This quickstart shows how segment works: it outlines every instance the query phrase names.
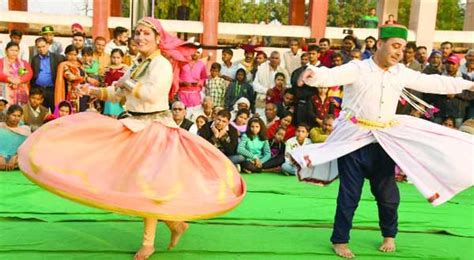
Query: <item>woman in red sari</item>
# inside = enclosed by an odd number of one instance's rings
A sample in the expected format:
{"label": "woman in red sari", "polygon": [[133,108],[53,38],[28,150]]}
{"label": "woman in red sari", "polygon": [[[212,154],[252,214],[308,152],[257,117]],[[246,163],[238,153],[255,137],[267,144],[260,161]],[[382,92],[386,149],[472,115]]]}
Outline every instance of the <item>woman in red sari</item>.
{"label": "woman in red sari", "polygon": [[29,86],[29,82],[33,75],[33,73],[30,65],[27,61],[19,59],[19,45],[14,42],[9,42],[6,47],[6,56],[0,59],[0,96],[4,96],[10,104],[14,104],[23,105],[28,103]]}

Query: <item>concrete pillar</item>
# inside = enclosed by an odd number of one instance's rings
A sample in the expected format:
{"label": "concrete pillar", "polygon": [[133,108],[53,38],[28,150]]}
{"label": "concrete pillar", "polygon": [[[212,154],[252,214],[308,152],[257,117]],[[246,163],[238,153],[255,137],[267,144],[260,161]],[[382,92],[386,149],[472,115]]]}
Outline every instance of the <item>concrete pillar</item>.
{"label": "concrete pillar", "polygon": [[121,17],[122,15],[122,0],[111,0],[110,3],[111,12],[111,16],[117,17]]}
{"label": "concrete pillar", "polygon": [[94,0],[93,3],[93,19],[92,34],[93,38],[98,37],[96,36],[101,36],[105,37],[108,41],[110,39],[110,35],[108,29],[108,19],[110,15],[111,11],[111,6],[110,1],[112,0]]}
{"label": "concrete pillar", "polygon": [[464,21],[464,25],[463,30],[466,31],[474,31],[474,0],[467,0],[466,4],[466,8]]}
{"label": "concrete pillar", "polygon": [[289,25],[304,25],[305,23],[305,0],[290,0],[289,5]]}
{"label": "concrete pillar", "polygon": [[379,0],[378,2],[377,0],[377,5],[376,9],[377,11],[377,15],[379,18],[379,25],[385,24],[383,23],[388,20],[388,16],[391,15],[389,14],[394,15],[396,21],[398,21],[398,14],[399,0]]}
{"label": "concrete pillar", "polygon": [[308,24],[311,30],[311,38],[315,38],[319,39],[324,37],[325,35],[327,19],[328,9],[328,0],[310,0],[309,9],[309,20]]}
{"label": "concrete pillar", "polygon": [[[211,0],[201,0],[201,20],[203,23],[203,33],[201,37],[201,43],[204,45],[217,45],[218,41],[218,33],[219,11],[219,1]],[[203,50],[203,56],[211,55],[209,63],[211,64],[216,61],[216,50]]]}
{"label": "concrete pillar", "polygon": [[409,29],[414,31],[416,35],[416,44],[426,46],[429,54],[433,46],[435,30],[437,13],[438,4],[438,0],[411,0],[411,7],[409,25]]}
{"label": "concrete pillar", "polygon": [[[8,10],[11,11],[28,11],[28,0],[8,0]],[[23,32],[24,33],[26,33],[29,27],[27,23],[8,23],[8,30],[17,29]]]}

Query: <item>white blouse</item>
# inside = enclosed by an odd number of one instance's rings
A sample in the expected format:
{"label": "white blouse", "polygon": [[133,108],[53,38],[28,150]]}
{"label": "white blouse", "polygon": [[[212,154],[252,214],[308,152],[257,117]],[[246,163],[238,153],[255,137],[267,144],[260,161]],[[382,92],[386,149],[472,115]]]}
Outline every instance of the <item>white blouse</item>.
{"label": "white blouse", "polygon": [[[172,65],[168,60],[159,53],[155,53],[150,56],[152,59],[148,67],[144,72],[144,74],[136,79],[137,83],[131,92],[125,92],[126,101],[125,106],[127,111],[138,112],[151,112],[169,110],[168,95],[172,84],[173,76]],[[124,96],[121,90],[116,88],[114,84],[106,89],[106,97],[100,97],[109,101],[117,101]],[[130,68],[122,78],[129,79],[132,72]]]}

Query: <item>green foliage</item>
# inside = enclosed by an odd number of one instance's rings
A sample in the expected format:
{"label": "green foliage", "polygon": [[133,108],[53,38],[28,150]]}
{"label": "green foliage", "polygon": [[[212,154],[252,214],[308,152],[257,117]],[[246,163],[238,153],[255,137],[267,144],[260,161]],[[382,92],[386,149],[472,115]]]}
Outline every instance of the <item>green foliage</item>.
{"label": "green foliage", "polygon": [[397,22],[400,24],[407,26],[409,25],[410,12],[411,6],[411,0],[399,0],[399,5]]}
{"label": "green foliage", "polygon": [[254,23],[264,21],[268,18],[269,20],[278,19],[281,23],[286,24],[288,23],[288,12],[289,0],[280,0],[278,1],[274,0],[260,1],[258,3],[255,1],[233,0],[220,0],[220,21],[227,22]]}
{"label": "green foliage", "polygon": [[436,28],[438,30],[463,30],[464,18],[464,10],[461,6],[459,0],[439,0],[438,5],[437,17]]}
{"label": "green foliage", "polygon": [[[254,23],[276,18],[283,24],[288,24],[288,12],[289,0],[219,0],[220,4],[219,20],[222,22],[245,23]],[[356,27],[360,25],[360,21],[363,16],[367,14],[369,8],[376,7],[377,0],[329,0],[327,26],[347,27],[354,23]],[[460,3],[460,0],[439,0],[436,28],[438,30],[462,30],[464,19],[464,10]],[[181,0],[155,0],[155,17],[162,19],[176,19],[176,8],[181,4]],[[412,0],[399,0],[398,16],[397,21],[401,24],[408,26],[409,22],[411,4]],[[200,20],[200,16],[201,0],[188,0],[188,4],[191,9],[190,20]],[[130,0],[123,0],[123,16],[129,16],[130,6]]]}
{"label": "green foliage", "polygon": [[[177,7],[181,4],[181,0],[165,0],[167,1],[159,0],[155,0],[155,17],[162,19],[177,19]],[[200,10],[201,0],[188,0],[188,5],[191,11],[190,14],[190,20],[200,20]]]}
{"label": "green foliage", "polygon": [[124,0],[122,3],[122,16],[125,17],[129,17],[130,15],[130,0]]}
{"label": "green foliage", "polygon": [[344,27],[348,27],[353,23],[357,28],[360,24],[361,18],[368,13],[368,10],[373,7],[376,7],[376,0],[368,0],[364,1],[356,0],[329,0],[327,26]]}
{"label": "green foliage", "polygon": [[[461,0],[439,0],[438,5],[436,26],[436,30],[462,30],[464,22],[464,9],[461,5]],[[399,0],[398,21],[401,24],[408,26],[409,24],[410,12],[411,4],[411,0]]]}

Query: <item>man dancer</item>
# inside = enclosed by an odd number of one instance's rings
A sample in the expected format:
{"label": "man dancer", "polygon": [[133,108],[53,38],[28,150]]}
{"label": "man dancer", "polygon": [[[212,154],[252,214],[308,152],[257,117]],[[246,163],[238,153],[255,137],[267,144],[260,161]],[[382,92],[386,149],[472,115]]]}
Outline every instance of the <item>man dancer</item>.
{"label": "man dancer", "polygon": [[335,128],[324,144],[313,144],[298,149],[291,154],[300,167],[297,175],[301,180],[331,182],[339,173],[340,183],[334,227],[331,239],[335,253],[343,258],[351,258],[355,256],[348,246],[352,220],[360,198],[365,177],[370,180],[371,190],[376,199],[383,240],[379,250],[383,252],[391,252],[395,250],[395,237],[397,233],[398,218],[397,211],[400,200],[399,192],[394,177],[394,169],[395,163],[410,177],[417,188],[427,200],[436,206],[445,202],[461,191],[473,185],[472,151],[474,146],[471,136],[413,117],[395,114],[398,99],[402,96],[418,109],[423,110],[424,102],[409,93],[405,88],[425,92],[443,94],[454,94],[466,89],[474,90],[474,82],[436,75],[426,75],[409,69],[399,62],[403,57],[403,52],[407,38],[407,29],[399,25],[387,25],[380,28],[376,51],[373,58],[362,61],[355,61],[332,69],[310,66],[301,77],[299,85],[306,84],[315,87],[325,87],[345,84],[345,93],[342,111],[335,124]]}

